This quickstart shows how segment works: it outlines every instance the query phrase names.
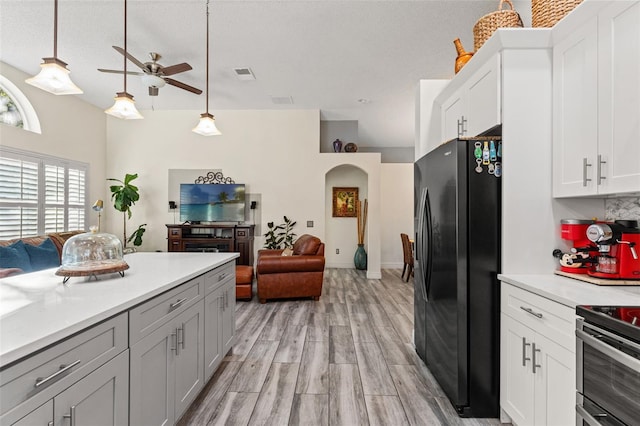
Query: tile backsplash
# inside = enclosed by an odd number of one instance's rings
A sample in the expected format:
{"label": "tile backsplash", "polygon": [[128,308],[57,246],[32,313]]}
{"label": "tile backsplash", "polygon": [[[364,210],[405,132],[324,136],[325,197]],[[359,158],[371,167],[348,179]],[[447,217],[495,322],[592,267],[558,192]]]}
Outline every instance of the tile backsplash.
{"label": "tile backsplash", "polygon": [[640,220],[640,197],[627,197],[627,198],[605,199],[605,208],[606,220],[621,219],[631,219]]}

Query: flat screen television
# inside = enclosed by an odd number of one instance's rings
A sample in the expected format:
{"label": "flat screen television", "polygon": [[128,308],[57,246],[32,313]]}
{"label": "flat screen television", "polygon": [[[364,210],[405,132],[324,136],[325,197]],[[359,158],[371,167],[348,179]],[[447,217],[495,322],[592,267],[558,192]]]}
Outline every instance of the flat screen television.
{"label": "flat screen television", "polygon": [[243,222],[245,219],[245,184],[180,184],[180,220],[183,222],[187,221],[194,222]]}

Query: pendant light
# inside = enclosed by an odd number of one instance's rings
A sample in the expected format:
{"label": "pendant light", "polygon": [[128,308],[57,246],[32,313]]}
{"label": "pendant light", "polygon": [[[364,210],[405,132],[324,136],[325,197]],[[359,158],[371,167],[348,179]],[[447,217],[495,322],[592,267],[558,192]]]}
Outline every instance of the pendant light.
{"label": "pendant light", "polygon": [[124,92],[116,92],[115,102],[113,106],[104,112],[108,114],[120,119],[143,119],[143,116],[138,111],[135,106],[135,103],[132,95],[127,92],[127,0],[124,0],[124,75]]}
{"label": "pendant light", "polygon": [[215,122],[215,117],[209,113],[209,39],[209,0],[207,0],[206,7],[206,84],[206,112],[201,114],[201,116],[197,126],[191,131],[204,136],[210,136],[221,135],[221,132],[217,128]]}
{"label": "pendant light", "polygon": [[36,76],[26,79],[25,82],[31,85],[56,95],[82,94],[84,92],[72,82],[69,76],[70,72],[66,67],[66,63],[57,58],[57,28],[58,6],[58,0],[54,0],[54,50],[53,57],[43,58],[44,63],[40,64],[41,70]]}

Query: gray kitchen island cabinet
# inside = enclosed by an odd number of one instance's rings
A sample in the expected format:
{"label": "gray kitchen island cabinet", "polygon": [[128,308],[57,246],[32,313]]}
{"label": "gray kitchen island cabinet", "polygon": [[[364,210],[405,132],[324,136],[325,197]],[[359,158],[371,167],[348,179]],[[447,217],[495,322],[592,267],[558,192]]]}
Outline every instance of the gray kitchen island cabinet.
{"label": "gray kitchen island cabinet", "polygon": [[[234,311],[235,299],[235,253],[137,253],[126,257],[130,268],[125,278],[107,277],[92,281],[72,280],[64,286],[51,269],[0,280],[0,311],[3,315],[0,330],[0,425],[172,425],[179,419],[204,386],[206,366],[211,376],[219,363],[205,365],[205,342],[219,342],[218,362],[233,345],[235,330]],[[214,327],[205,323],[205,291],[215,302],[208,307],[208,316],[221,319]]]}

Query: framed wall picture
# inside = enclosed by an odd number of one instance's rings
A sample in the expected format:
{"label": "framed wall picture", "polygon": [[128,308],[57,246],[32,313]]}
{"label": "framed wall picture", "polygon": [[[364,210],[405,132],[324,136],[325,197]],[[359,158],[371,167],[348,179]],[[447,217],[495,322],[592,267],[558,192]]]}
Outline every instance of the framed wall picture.
{"label": "framed wall picture", "polygon": [[333,187],[332,208],[332,217],[356,217],[356,205],[358,198],[358,187]]}

